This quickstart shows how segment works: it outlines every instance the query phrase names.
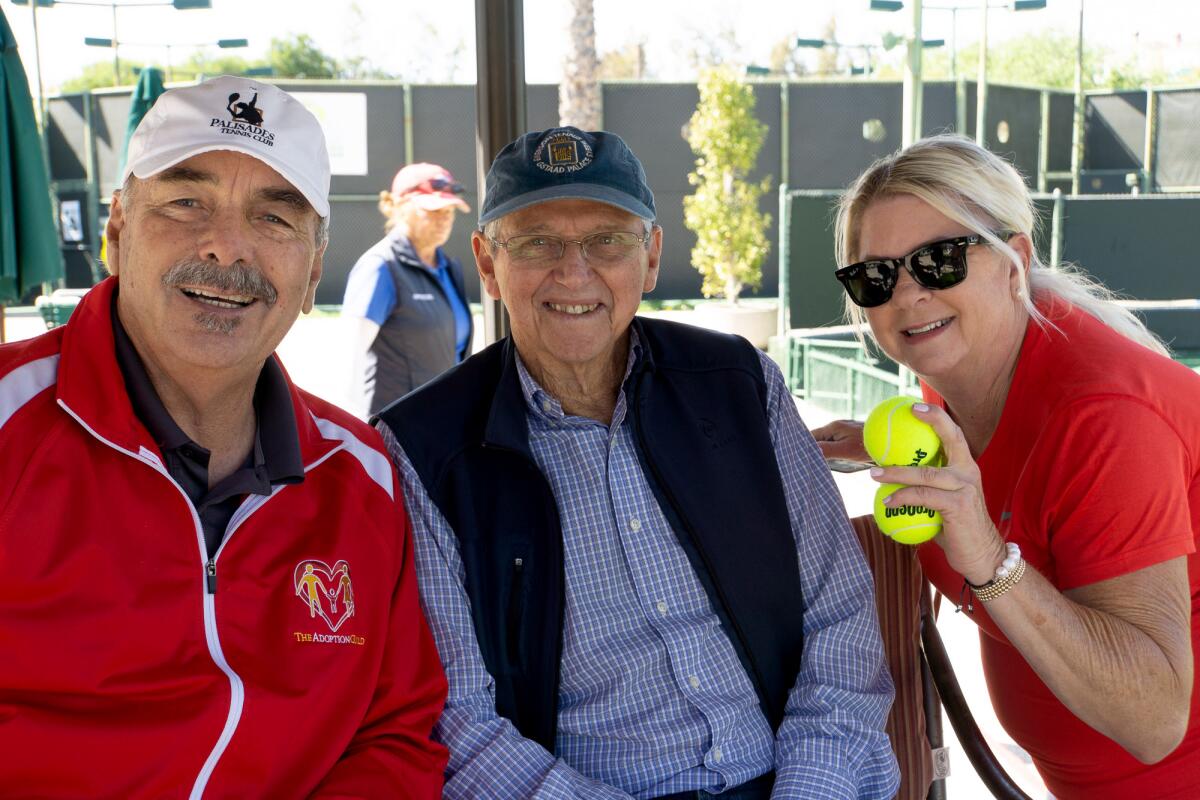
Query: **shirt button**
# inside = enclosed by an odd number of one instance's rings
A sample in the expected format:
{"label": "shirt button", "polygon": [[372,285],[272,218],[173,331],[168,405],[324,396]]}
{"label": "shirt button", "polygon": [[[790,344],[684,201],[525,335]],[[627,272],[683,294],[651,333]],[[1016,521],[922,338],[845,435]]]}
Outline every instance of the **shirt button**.
{"label": "shirt button", "polygon": [[715,762],[721,762],[723,757],[723,752],[719,746],[712,749],[712,757]]}
{"label": "shirt button", "polygon": [[693,675],[688,678],[688,682],[690,686],[694,689],[698,688],[700,684],[700,680],[697,676]]}
{"label": "shirt button", "polygon": [[661,615],[666,616],[668,612],[668,604],[664,601],[660,600],[656,605],[657,610]]}
{"label": "shirt button", "polygon": [[542,404],[542,408],[544,412],[549,413],[553,413],[553,403],[549,400],[544,400]]}
{"label": "shirt button", "polygon": [[629,526],[631,530],[635,532],[640,531],[642,524],[638,518],[631,518],[629,521]]}

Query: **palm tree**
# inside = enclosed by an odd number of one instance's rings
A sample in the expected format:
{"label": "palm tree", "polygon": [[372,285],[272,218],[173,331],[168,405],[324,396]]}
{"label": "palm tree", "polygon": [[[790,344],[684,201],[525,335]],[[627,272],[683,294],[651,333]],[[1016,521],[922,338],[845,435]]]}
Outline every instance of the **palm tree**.
{"label": "palm tree", "polygon": [[601,98],[598,80],[599,62],[596,50],[593,0],[571,0],[571,18],[568,30],[570,46],[564,61],[562,79],[559,86],[559,120],[561,125],[572,125],[585,130],[596,130],[601,128]]}

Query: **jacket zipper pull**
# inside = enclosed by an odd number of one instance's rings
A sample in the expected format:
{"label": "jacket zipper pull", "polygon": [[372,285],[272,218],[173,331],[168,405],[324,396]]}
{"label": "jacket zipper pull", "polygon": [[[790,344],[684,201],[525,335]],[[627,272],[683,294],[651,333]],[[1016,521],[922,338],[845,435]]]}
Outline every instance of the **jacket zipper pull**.
{"label": "jacket zipper pull", "polygon": [[217,585],[216,566],[214,559],[210,559],[206,564],[206,589],[209,594],[215,594]]}

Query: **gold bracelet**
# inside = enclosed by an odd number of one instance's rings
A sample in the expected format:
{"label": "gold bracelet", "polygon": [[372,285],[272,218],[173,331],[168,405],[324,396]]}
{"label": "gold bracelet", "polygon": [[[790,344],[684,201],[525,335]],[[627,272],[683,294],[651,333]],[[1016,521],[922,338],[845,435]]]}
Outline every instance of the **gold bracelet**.
{"label": "gold bracelet", "polygon": [[1019,559],[1016,564],[1005,577],[992,580],[978,588],[971,589],[978,600],[985,603],[996,599],[1009,591],[1021,580],[1026,570],[1026,563],[1023,559]]}
{"label": "gold bracelet", "polygon": [[985,603],[993,600],[1003,595],[1013,588],[1022,578],[1026,570],[1026,563],[1021,556],[1019,546],[1009,541],[1006,545],[1007,555],[1001,565],[997,570],[994,578],[981,585],[968,584],[976,598]]}

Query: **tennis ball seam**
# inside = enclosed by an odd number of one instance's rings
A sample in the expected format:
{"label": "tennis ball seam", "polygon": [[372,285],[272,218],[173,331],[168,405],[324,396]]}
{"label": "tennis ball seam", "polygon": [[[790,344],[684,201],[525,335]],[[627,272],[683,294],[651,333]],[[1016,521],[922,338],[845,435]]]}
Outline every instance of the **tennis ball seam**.
{"label": "tennis ball seam", "polygon": [[895,415],[903,408],[909,407],[903,402],[897,402],[890,408],[887,419],[886,442],[886,447],[879,463],[887,463],[890,459],[893,444],[896,437],[893,430],[893,423]]}
{"label": "tennis ball seam", "polygon": [[[942,443],[930,425],[912,414],[911,407],[920,400],[904,395],[898,395],[882,402],[869,414],[863,432],[865,449],[880,466],[917,466],[927,464],[938,465],[942,451]],[[915,433],[918,442],[922,439],[931,439],[926,448],[915,444],[912,438]],[[871,441],[882,447],[881,453],[872,452]],[[910,445],[919,448],[911,453],[906,451]],[[902,419],[897,419],[898,414],[908,414]]]}

